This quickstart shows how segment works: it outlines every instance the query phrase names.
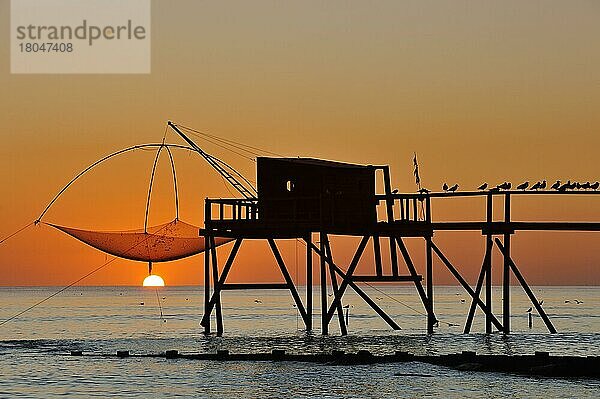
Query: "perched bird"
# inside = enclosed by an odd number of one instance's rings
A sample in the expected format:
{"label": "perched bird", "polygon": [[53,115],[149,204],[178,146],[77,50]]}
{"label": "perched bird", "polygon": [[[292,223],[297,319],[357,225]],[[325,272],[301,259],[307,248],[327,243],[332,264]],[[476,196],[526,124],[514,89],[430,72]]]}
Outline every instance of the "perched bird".
{"label": "perched bird", "polygon": [[551,190],[552,189],[558,190],[561,185],[561,182],[562,181],[558,180],[551,186]]}
{"label": "perched bird", "polygon": [[575,183],[575,188],[579,190],[580,189],[582,188],[582,185],[578,182]]}
{"label": "perched bird", "polygon": [[545,180],[543,180],[539,188],[543,190],[544,189],[546,189],[547,185],[547,181]]}
{"label": "perched bird", "polygon": [[517,186],[517,189],[520,190],[526,190],[529,185],[529,182],[527,181]]}
{"label": "perched bird", "polygon": [[574,183],[569,184],[569,187],[567,188],[571,189],[571,190],[576,188],[578,183],[576,182],[572,182]]}
{"label": "perched bird", "polygon": [[561,185],[558,189],[558,191],[566,191],[566,190],[571,188],[571,183],[569,179],[567,182]]}
{"label": "perched bird", "polygon": [[581,187],[582,189],[586,190],[590,188],[591,184],[588,180],[587,182],[582,184]]}
{"label": "perched bird", "polygon": [[509,182],[505,182],[497,186],[498,189],[505,190],[509,190],[512,186],[513,185]]}
{"label": "perched bird", "polygon": [[597,190],[600,185],[600,184],[597,180],[595,183],[590,185],[590,188],[594,190]]}
{"label": "perched bird", "polygon": [[426,194],[430,192],[431,191],[425,188],[420,188],[418,192],[421,194]]}
{"label": "perched bird", "polygon": [[532,186],[531,186],[529,190],[535,190],[537,191],[541,186],[541,182],[537,181],[539,182],[537,182]]}
{"label": "perched bird", "polygon": [[531,306],[527,311],[529,314],[532,310],[532,309]]}
{"label": "perched bird", "polygon": [[443,191],[447,192],[449,187],[448,187],[447,183],[444,183],[442,188],[443,190]]}
{"label": "perched bird", "polygon": [[140,302],[139,304],[143,306],[144,304],[144,302]]}
{"label": "perched bird", "polygon": [[447,189],[447,191],[452,192],[458,191],[457,190],[459,186],[460,185],[456,184],[451,187]]}
{"label": "perched bird", "polygon": [[478,190],[485,190],[488,186],[487,182],[485,183],[483,183],[480,187],[479,185]]}
{"label": "perched bird", "polygon": [[399,190],[398,189],[394,189],[392,192],[392,194],[394,194],[398,193]]}
{"label": "perched bird", "polygon": [[262,303],[262,301],[258,299],[255,299],[254,302],[257,303]]}

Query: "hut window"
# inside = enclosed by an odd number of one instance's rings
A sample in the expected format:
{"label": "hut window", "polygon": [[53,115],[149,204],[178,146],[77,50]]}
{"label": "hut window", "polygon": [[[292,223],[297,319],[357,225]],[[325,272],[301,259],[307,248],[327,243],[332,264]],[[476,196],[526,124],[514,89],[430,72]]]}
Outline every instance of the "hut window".
{"label": "hut window", "polygon": [[286,183],[286,189],[288,192],[292,192],[294,189],[295,185],[293,181],[289,180]]}

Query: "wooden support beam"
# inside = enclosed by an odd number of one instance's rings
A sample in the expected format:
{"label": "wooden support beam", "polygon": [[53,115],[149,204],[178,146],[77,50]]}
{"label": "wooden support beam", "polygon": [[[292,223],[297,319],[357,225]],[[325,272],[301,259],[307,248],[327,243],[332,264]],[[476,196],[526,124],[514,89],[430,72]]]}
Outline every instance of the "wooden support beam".
{"label": "wooden support beam", "polygon": [[414,282],[418,293],[421,299],[425,309],[428,315],[428,330],[430,329],[429,326],[435,324],[436,321],[432,305],[421,283],[421,279],[416,278],[422,276],[418,275],[409,253],[401,237],[398,237],[396,241],[399,248],[403,257],[408,270],[413,278],[415,278]]}
{"label": "wooden support beam", "polygon": [[285,289],[289,289],[288,284],[284,283],[228,283],[221,286],[221,290],[225,291],[226,290],[272,290]]}
{"label": "wooden support beam", "polygon": [[[386,211],[387,215],[388,223],[393,223],[395,218],[394,217],[394,210],[393,208],[394,200],[391,196],[392,192],[391,186],[391,182],[389,166],[383,166],[384,187],[384,191],[386,195]],[[396,246],[394,242],[394,238],[390,236],[389,241],[390,247],[391,267],[392,275],[398,275],[398,263],[396,250]]]}
{"label": "wooden support beam", "polygon": [[437,322],[434,312],[434,299],[433,276],[433,269],[432,248],[432,244],[431,237],[426,237],[426,280],[427,296],[429,305],[427,317],[427,333],[432,335],[434,326]]}
{"label": "wooden support beam", "polygon": [[[306,330],[311,332],[312,328],[313,306],[312,287],[313,283],[312,268],[312,251],[309,245],[306,248],[306,307],[307,317]],[[312,234],[309,233],[305,241],[312,243]]]}
{"label": "wooden support beam", "polygon": [[[212,261],[212,268],[213,286],[216,288],[219,273],[218,268],[217,249],[215,241],[214,236],[210,236],[210,249]],[[223,332],[223,322],[220,291],[215,290],[213,294],[216,298],[216,309],[217,331],[217,335],[221,336]]]}
{"label": "wooden support beam", "polygon": [[[504,333],[510,333],[510,265],[508,261],[510,256],[511,234],[504,234],[503,240],[505,245],[506,253],[503,257],[503,319]],[[504,207],[504,222],[508,224],[511,219],[511,196],[508,192],[505,196]]]}
{"label": "wooden support beam", "polygon": [[[241,245],[243,239],[237,239],[234,244],[218,281],[215,285],[215,293],[220,292],[230,270],[234,260]],[[210,331],[210,314],[217,301],[217,297],[213,294],[206,303],[206,296],[205,299],[205,312],[201,321],[200,324],[206,328],[208,324]],[[205,250],[205,261],[207,256],[210,258]]]}
{"label": "wooden support beam", "polygon": [[472,300],[467,319],[465,323],[464,332],[466,334],[470,333],[470,331],[478,302],[475,298],[480,298],[480,294],[482,289],[484,279],[487,268],[488,257],[492,256],[491,255],[491,246],[489,246],[489,243],[486,239],[486,250],[480,273],[477,282],[476,287]]}
{"label": "wooden support beam", "polygon": [[[345,322],[344,317],[341,301],[336,307],[341,335],[347,335],[347,330]],[[329,263],[329,270],[332,287],[334,296],[338,296],[338,286],[337,277],[332,267]],[[329,236],[325,235],[324,247],[326,252],[327,257],[333,261],[332,253],[328,237]]]}
{"label": "wooden support beam", "polygon": [[[338,295],[334,295],[334,299],[332,304],[331,304],[327,313],[327,323],[332,319],[335,308],[338,304],[341,304],[341,299],[347,287],[351,282],[351,278],[358,264],[363,253],[367,243],[369,239],[369,236],[364,236],[361,241],[350,264],[346,273],[346,276],[342,282],[339,288]],[[332,259],[327,263],[333,264]],[[327,256],[325,256],[325,260],[328,261]]]}
{"label": "wooden support beam", "polygon": [[375,269],[377,276],[382,276],[383,274],[382,261],[381,253],[380,238],[378,235],[374,235],[373,238],[374,257],[375,263]]}
{"label": "wooden support beam", "polygon": [[433,250],[439,258],[446,266],[461,285],[469,294],[473,299],[477,303],[486,314],[490,314],[491,321],[495,325],[498,330],[502,330],[502,325],[495,316],[491,313],[491,309],[485,304],[484,304],[476,293],[463,278],[458,271],[447,258],[437,246],[431,241],[431,246]]}
{"label": "wooden support beam", "polygon": [[514,262],[507,252],[505,248],[497,237],[495,240],[497,246],[501,252],[507,259],[511,268],[517,279],[521,285],[546,325],[550,333],[556,333],[557,331],[550,320],[537,299],[530,288]]}
{"label": "wooden support beam", "polygon": [[355,275],[350,279],[355,282],[409,282],[422,281],[422,276],[420,275],[415,276],[411,275],[389,276],[383,276],[361,275]]}
{"label": "wooden support beam", "polygon": [[[322,335],[328,335],[329,331],[328,330],[329,320],[327,316],[327,311],[328,307],[326,275],[325,246],[325,233],[320,233],[319,243],[320,251],[320,288],[321,310],[321,327]],[[311,243],[307,243],[308,246],[314,245]]]}
{"label": "wooden support beam", "polygon": [[294,300],[302,317],[306,326],[307,320],[307,315],[302,302],[291,277],[288,272],[282,257],[278,249],[274,239],[268,239],[269,244],[274,255],[276,259],[278,265],[282,273]]}
{"label": "wooden support beam", "polygon": [[[204,256],[204,312],[203,323],[201,323],[204,327],[204,334],[210,334],[211,329],[210,322],[210,316],[212,311],[212,307],[210,305],[210,291],[211,287],[210,278],[210,268],[211,256],[209,250],[205,247]],[[209,234],[205,235],[205,244],[207,248],[210,242],[210,237]]]}
{"label": "wooden support beam", "polygon": [[[486,334],[492,334],[492,321],[491,317],[493,309],[492,302],[492,258],[491,256],[487,258],[485,280],[485,284],[486,288],[485,293],[485,302],[490,311],[485,313],[485,330]],[[488,194],[487,201],[487,221],[490,225],[493,221],[493,196]],[[486,239],[490,243],[492,239],[492,235],[488,232]]]}
{"label": "wooden support beam", "polygon": [[332,266],[334,271],[340,275],[345,281],[349,281],[349,286],[382,318],[392,329],[397,330],[401,330],[398,324],[381,309],[365,292],[360,289],[357,284],[347,279],[347,273],[345,273],[338,267],[332,262],[328,259],[328,263]]}
{"label": "wooden support beam", "polygon": [[328,258],[324,252],[323,252],[313,244],[311,244],[311,248],[329,264],[333,266],[335,272],[341,276],[346,284],[352,287],[355,291],[360,296],[394,329],[399,330],[400,328],[386,313],[359,288],[355,283],[351,281],[351,276],[348,272],[344,273],[332,260]]}

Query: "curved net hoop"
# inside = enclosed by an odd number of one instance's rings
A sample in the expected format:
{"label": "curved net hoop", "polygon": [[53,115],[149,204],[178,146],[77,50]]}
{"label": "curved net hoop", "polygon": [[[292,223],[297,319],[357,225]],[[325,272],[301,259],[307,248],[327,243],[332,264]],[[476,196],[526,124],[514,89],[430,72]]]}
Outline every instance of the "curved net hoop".
{"label": "curved net hoop", "polygon": [[[202,252],[206,249],[205,238],[200,235],[200,228],[176,219],[167,223],[147,228],[147,233],[143,229],[123,231],[95,231],[78,229],[47,223],[49,225],[99,250],[118,257],[131,260],[150,262],[165,262],[185,258]],[[217,238],[215,240],[216,247],[234,240],[230,238]]]}

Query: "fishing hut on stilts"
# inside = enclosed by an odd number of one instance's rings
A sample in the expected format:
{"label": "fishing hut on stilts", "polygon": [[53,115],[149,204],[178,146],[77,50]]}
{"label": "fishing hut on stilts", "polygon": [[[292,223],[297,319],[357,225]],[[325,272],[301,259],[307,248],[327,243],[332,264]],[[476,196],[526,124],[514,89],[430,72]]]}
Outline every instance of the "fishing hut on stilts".
{"label": "fishing hut on stilts", "polygon": [[[307,331],[313,330],[313,255],[318,259],[320,299],[321,332],[327,335],[333,318],[337,317],[341,334],[348,334],[341,301],[348,288],[353,290],[395,331],[401,327],[360,287],[360,283],[408,283],[413,284],[425,310],[427,332],[432,334],[438,321],[435,311],[433,262],[435,255],[471,297],[471,303],[464,327],[465,334],[470,332],[476,309],[480,308],[485,316],[485,332],[510,332],[510,281],[513,274],[552,334],[556,329],[511,256],[511,237],[518,231],[600,231],[600,222],[514,222],[511,217],[511,202],[518,196],[595,195],[599,191],[548,191],[498,190],[459,192],[436,192],[400,193],[392,187],[389,165],[360,165],[308,158],[258,157],[256,170],[257,188],[239,174],[217,163],[212,165],[244,198],[216,199],[206,198],[204,207],[205,225],[201,233],[205,236],[206,249],[204,256],[204,313],[201,323],[205,333],[210,333],[213,314],[218,336],[224,332],[221,295],[230,290],[289,290]],[[456,267],[434,241],[435,233],[441,231],[479,231],[485,238],[485,254],[475,288],[471,287]],[[283,277],[283,283],[228,283],[227,279],[242,243],[248,240],[266,240]],[[432,216],[432,202],[458,197],[478,197],[484,201],[486,220],[458,222],[435,221]],[[278,247],[278,240],[297,240],[306,244],[306,296],[303,301]],[[492,312],[492,252],[496,246],[502,257],[502,314],[500,318]],[[343,265],[333,254],[330,236],[356,237],[360,240],[349,263]],[[425,252],[424,276],[418,273],[405,242],[410,237],[424,240]],[[356,274],[359,261],[364,257],[369,240],[373,243],[373,269],[367,274]],[[226,260],[220,264],[217,255],[217,239],[233,239],[233,246]],[[493,220],[494,201],[503,201],[503,220]],[[174,124],[168,124],[191,146],[202,154],[202,150]],[[389,270],[384,270],[384,255],[389,255]],[[330,285],[334,297],[329,301],[327,293]],[[381,251],[384,245],[389,246],[389,251]]]}

